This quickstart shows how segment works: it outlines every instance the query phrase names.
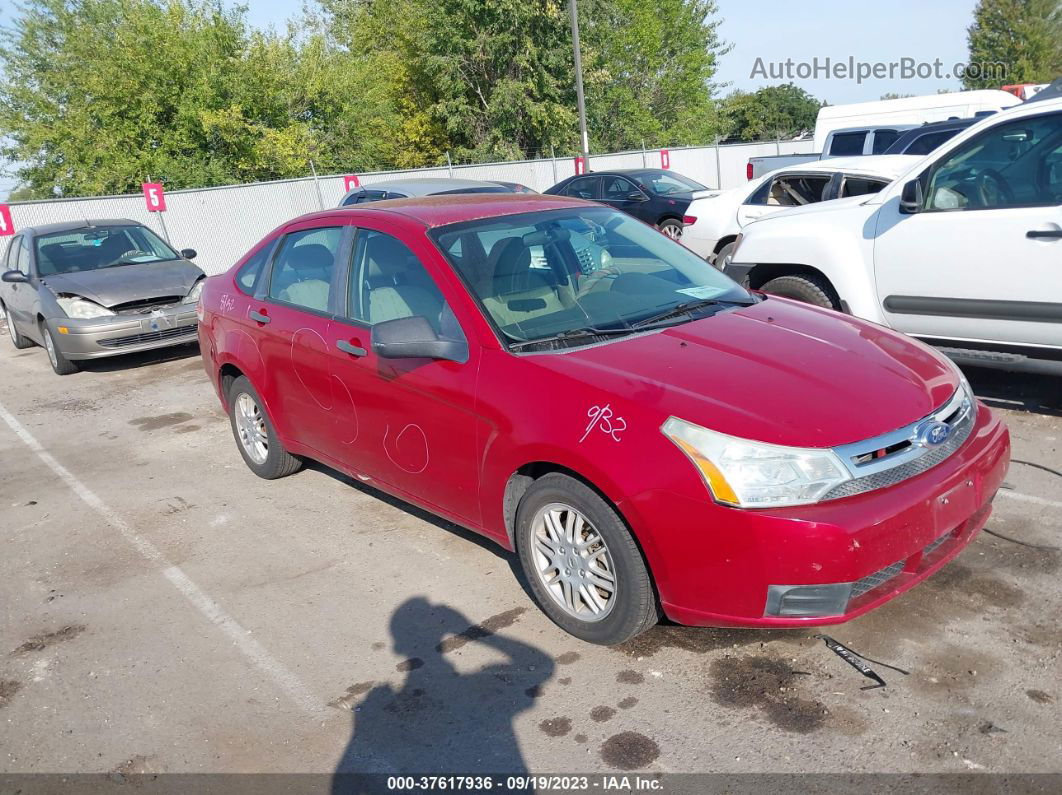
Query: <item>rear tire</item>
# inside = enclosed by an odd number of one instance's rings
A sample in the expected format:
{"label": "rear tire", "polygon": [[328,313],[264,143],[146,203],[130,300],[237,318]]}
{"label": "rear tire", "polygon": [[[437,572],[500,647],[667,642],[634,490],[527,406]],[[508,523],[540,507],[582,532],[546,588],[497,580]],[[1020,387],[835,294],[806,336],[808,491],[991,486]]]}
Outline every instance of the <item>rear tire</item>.
{"label": "rear tire", "polygon": [[803,274],[778,277],[767,282],[760,289],[764,292],[777,295],[821,307],[837,310],[841,309],[840,301],[834,288],[826,278],[816,274]]}
{"label": "rear tire", "polygon": [[535,480],[521,500],[516,514],[516,544],[521,565],[538,605],[555,624],[581,640],[602,645],[618,645],[654,626],[660,617],[652,581],[640,550],[619,514],[600,495],[579,480],[553,472]]}
{"label": "rear tire", "polygon": [[669,218],[661,221],[657,226],[658,230],[673,240],[677,241],[681,241],[683,229],[683,224],[678,219]]}
{"label": "rear tire", "polygon": [[51,331],[45,322],[41,321],[40,326],[40,330],[53,371],[58,375],[63,376],[72,374],[78,372],[78,365],[66,357],[58,347],[53,336]]}
{"label": "rear tire", "polygon": [[245,376],[240,376],[231,383],[228,394],[230,424],[239,451],[249,469],[263,479],[275,479],[291,475],[303,466],[302,460],[288,453],[281,444],[271,421],[258,394]]}
{"label": "rear tire", "polygon": [[1,302],[0,307],[3,311],[11,342],[16,349],[25,349],[32,346],[33,342],[21,334],[15,326],[13,316]]}

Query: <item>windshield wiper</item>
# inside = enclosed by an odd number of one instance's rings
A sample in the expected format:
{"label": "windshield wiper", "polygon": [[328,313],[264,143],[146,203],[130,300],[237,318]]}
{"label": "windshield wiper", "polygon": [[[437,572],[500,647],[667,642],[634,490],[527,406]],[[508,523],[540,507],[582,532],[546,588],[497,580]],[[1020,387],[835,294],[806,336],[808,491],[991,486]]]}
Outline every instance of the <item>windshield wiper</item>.
{"label": "windshield wiper", "polygon": [[625,335],[633,333],[634,328],[612,328],[604,329],[592,327],[584,327],[563,331],[555,335],[531,340],[526,340],[510,343],[509,350],[516,350],[531,346],[550,343],[581,339],[589,337]]}
{"label": "windshield wiper", "polygon": [[713,306],[727,305],[748,306],[755,302],[748,301],[728,300],[713,298],[711,299],[699,299],[680,303],[661,312],[638,321],[632,324],[632,328],[641,328],[676,317],[689,314],[698,309]]}

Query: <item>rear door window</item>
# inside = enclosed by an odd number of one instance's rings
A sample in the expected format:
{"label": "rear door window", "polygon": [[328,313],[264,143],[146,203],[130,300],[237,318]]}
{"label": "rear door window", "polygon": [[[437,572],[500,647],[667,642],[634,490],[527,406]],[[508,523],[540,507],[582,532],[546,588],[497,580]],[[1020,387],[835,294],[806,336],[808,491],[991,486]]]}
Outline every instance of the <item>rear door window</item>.
{"label": "rear door window", "polygon": [[858,132],[840,133],[834,135],[828,155],[832,156],[857,156],[863,154],[864,143],[867,135],[867,131],[856,131]]}
{"label": "rear door window", "polygon": [[256,285],[270,254],[274,247],[272,241],[264,246],[241,266],[237,272],[236,281],[240,289],[248,295],[254,295]]}
{"label": "rear door window", "polygon": [[327,313],[330,308],[335,260],[342,238],[342,227],[326,227],[289,233],[283,240],[272,270],[269,293],[270,299],[320,313]]}
{"label": "rear door window", "polygon": [[[801,206],[822,201],[833,175],[829,174],[804,175],[794,174],[775,177],[770,182],[761,202],[749,202],[775,206]],[[761,188],[753,198],[759,197],[763,189]]]}
{"label": "rear door window", "polygon": [[845,177],[840,194],[841,197],[847,197],[874,194],[881,191],[888,183],[885,181],[873,179],[856,177]]}
{"label": "rear door window", "polygon": [[899,132],[896,130],[880,129],[875,131],[872,146],[872,154],[880,154],[885,152],[899,136]]}

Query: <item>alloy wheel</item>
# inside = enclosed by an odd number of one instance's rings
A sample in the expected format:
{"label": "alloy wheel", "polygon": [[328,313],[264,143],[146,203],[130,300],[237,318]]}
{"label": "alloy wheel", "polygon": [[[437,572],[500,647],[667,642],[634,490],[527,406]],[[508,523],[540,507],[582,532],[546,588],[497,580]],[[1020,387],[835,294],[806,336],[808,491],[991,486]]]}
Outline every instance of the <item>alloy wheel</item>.
{"label": "alloy wheel", "polygon": [[667,236],[673,240],[677,241],[681,239],[682,235],[682,228],[676,225],[669,224],[662,227],[661,231]]}
{"label": "alloy wheel", "polygon": [[50,332],[45,328],[43,335],[46,349],[53,368],[58,368],[59,366],[57,354],[54,342]]}
{"label": "alloy wheel", "polygon": [[268,433],[266,429],[264,415],[251,395],[244,392],[238,396],[235,406],[235,414],[236,426],[241,444],[247,455],[257,464],[261,465],[265,463],[269,453]]}
{"label": "alloy wheel", "polygon": [[616,602],[617,583],[614,563],[604,539],[585,516],[573,507],[562,503],[551,503],[540,509],[533,518],[531,524],[532,553],[536,575],[553,601],[572,617],[588,622],[600,621],[610,614]]}

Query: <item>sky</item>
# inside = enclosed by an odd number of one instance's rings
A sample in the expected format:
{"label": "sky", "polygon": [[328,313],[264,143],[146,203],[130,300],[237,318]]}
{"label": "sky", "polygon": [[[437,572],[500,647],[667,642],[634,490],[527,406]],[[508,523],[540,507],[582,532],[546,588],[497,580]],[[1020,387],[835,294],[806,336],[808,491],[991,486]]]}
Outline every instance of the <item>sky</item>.
{"label": "sky", "polygon": [[[875,100],[885,93],[928,94],[943,88],[958,89],[959,81],[953,78],[902,79],[897,68],[893,79],[800,79],[799,64],[826,66],[826,59],[847,64],[849,57],[865,64],[901,62],[903,58],[928,65],[939,58],[942,73],[951,73],[954,64],[966,60],[966,28],[970,24],[976,0],[891,0],[883,3],[852,0],[807,0],[797,3],[780,0],[717,0],[722,21],[718,33],[732,48],[721,57],[715,81],[723,84],[720,94],[737,89],[748,90],[791,81],[819,99],[834,104]],[[279,28],[300,7],[291,0],[245,0],[250,23],[261,28],[273,25]],[[782,69],[787,59],[792,59],[793,79],[770,79],[770,68]],[[0,25],[7,26],[14,11],[12,0],[0,0]],[[12,187],[12,179],[0,175],[0,198]],[[760,60],[767,77],[752,75]]]}

